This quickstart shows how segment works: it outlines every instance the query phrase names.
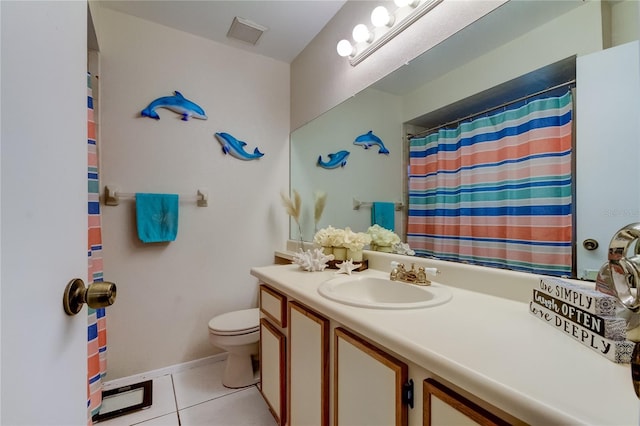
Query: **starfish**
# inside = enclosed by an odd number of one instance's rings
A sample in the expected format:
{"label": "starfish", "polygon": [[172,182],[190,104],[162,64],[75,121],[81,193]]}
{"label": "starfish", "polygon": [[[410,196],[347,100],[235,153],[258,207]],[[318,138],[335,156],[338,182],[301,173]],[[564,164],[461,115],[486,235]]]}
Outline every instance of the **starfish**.
{"label": "starfish", "polygon": [[349,275],[351,275],[352,271],[357,269],[362,265],[360,264],[355,264],[350,260],[345,260],[345,261],[337,265],[340,269],[335,274],[339,274],[343,273]]}

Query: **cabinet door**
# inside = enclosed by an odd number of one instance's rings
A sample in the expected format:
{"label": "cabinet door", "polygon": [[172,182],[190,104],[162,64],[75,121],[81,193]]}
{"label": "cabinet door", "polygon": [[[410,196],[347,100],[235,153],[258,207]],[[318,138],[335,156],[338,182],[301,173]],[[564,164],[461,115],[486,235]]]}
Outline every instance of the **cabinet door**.
{"label": "cabinet door", "polygon": [[286,371],[285,367],[286,353],[285,336],[265,318],[261,318],[260,323],[260,390],[271,411],[279,425],[284,425],[286,420]]}
{"label": "cabinet door", "polygon": [[370,426],[377,425],[407,425],[407,405],[402,403],[402,385],[407,381],[408,369],[406,364],[342,328],[337,328],[335,332],[334,365],[335,380],[334,385],[334,422],[336,426],[366,425]]}
{"label": "cabinet door", "polygon": [[289,426],[308,425],[327,426],[329,422],[329,320],[295,302],[289,302],[289,353],[289,411],[288,422]]}
{"label": "cabinet door", "polygon": [[424,415],[423,426],[436,426],[453,425],[457,426],[478,425],[486,426],[493,425],[510,425],[511,423],[504,420],[489,412],[471,401],[432,379],[428,379],[424,381],[423,392],[423,409]]}

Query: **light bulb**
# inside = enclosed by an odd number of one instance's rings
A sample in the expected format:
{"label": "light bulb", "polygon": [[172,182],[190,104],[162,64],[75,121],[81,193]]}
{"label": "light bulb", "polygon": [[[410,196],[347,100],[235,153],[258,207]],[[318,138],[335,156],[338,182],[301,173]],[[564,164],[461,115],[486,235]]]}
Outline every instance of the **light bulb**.
{"label": "light bulb", "polygon": [[394,22],[394,18],[393,15],[390,15],[387,9],[383,6],[377,6],[372,12],[371,17],[371,21],[374,26],[379,27],[388,26],[392,26]]}
{"label": "light bulb", "polygon": [[354,40],[359,43],[362,42],[371,42],[373,37],[372,33],[369,30],[365,24],[359,24],[354,27],[352,35]]}
{"label": "light bulb", "polygon": [[345,39],[342,40],[337,43],[337,53],[342,57],[353,56],[355,53],[355,49],[349,41]]}

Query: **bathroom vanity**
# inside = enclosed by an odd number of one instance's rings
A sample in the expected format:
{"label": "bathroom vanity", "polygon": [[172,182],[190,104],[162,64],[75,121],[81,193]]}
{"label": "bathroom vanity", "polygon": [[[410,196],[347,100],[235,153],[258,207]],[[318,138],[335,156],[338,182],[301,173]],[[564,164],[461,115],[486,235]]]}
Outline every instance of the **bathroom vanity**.
{"label": "bathroom vanity", "polygon": [[415,309],[385,309],[351,306],[322,296],[317,290],[323,283],[336,277],[336,271],[307,272],[294,265],[276,265],[252,268],[251,273],[260,280],[261,334],[261,391],[279,425],[382,424],[386,425],[501,424],[560,424],[637,425],[639,403],[634,393],[628,364],[616,364],[547,325],[529,313],[528,304],[539,277],[529,274],[367,251],[370,269],[352,274],[360,276],[389,277],[392,260],[414,262],[417,266],[436,267],[440,272],[434,283],[446,286],[453,296],[446,303]]}

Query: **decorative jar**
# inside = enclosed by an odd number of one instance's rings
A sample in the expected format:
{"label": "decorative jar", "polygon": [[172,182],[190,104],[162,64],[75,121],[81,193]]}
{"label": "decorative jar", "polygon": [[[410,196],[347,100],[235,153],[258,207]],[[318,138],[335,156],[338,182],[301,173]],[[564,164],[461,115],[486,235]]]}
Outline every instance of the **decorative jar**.
{"label": "decorative jar", "polygon": [[358,250],[347,249],[346,258],[354,262],[359,262],[363,260],[363,251],[362,249]]}
{"label": "decorative jar", "polygon": [[333,247],[333,250],[334,260],[341,260],[343,261],[347,259],[347,249],[344,247]]}

